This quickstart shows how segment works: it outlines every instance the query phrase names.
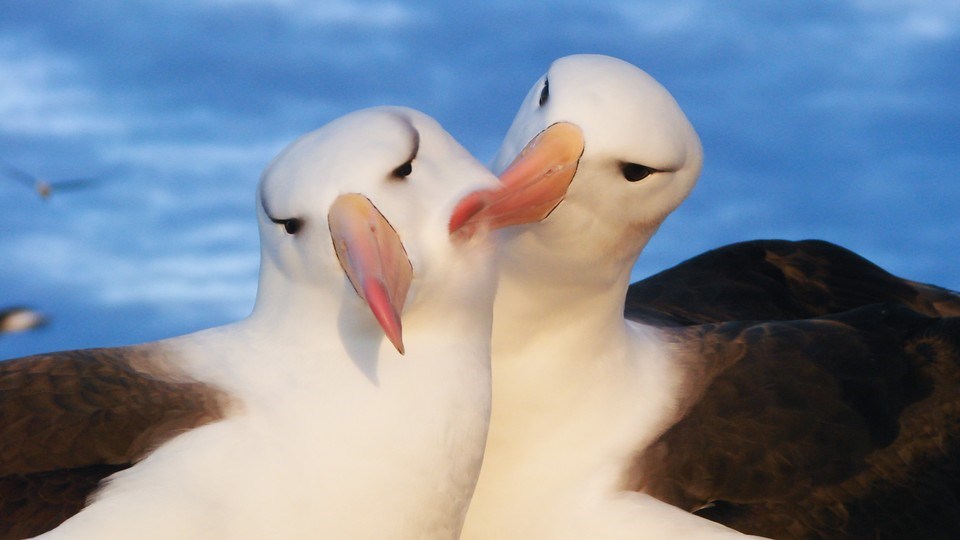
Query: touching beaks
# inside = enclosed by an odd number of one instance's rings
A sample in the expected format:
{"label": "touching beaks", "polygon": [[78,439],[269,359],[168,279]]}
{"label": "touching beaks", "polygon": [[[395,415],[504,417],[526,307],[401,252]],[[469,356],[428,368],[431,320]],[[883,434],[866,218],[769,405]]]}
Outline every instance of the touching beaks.
{"label": "touching beaks", "polygon": [[[494,188],[477,191],[466,196],[454,208],[448,226],[450,234],[458,238],[470,238],[480,229],[493,230],[513,225],[536,222],[546,218],[563,199],[575,173],[584,147],[582,131],[573,124],[562,122],[551,125],[530,141],[513,162],[500,176],[501,184]],[[356,193],[339,195],[329,210],[328,221],[335,250],[341,265],[356,292],[368,305],[387,337],[400,353],[404,353],[400,313],[412,280],[413,270],[402,243],[395,230],[368,198]]]}
{"label": "touching beaks", "polygon": [[368,198],[356,193],[341,195],[335,200],[328,213],[328,222],[335,250],[341,265],[357,294],[365,300],[387,337],[400,354],[404,354],[400,313],[402,309],[412,280],[413,270],[403,245],[396,231]]}
{"label": "touching beaks", "polygon": [[456,205],[449,223],[449,233],[458,237],[468,238],[481,228],[493,230],[514,225],[537,222],[546,218],[564,198],[575,173],[584,148],[583,134],[578,126],[567,122],[558,122],[548,127],[531,140],[500,176],[501,186],[495,188],[477,191],[466,196]]}

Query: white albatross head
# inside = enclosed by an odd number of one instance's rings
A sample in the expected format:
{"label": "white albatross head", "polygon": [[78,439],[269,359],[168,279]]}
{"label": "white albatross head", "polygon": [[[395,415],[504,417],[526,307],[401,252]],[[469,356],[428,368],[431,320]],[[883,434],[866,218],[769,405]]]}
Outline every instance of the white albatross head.
{"label": "white albatross head", "polygon": [[426,309],[468,312],[472,307],[489,311],[495,287],[495,250],[488,231],[504,226],[503,215],[521,216],[508,224],[539,219],[535,201],[510,202],[517,198],[431,118],[410,108],[382,107],[353,112],[297,139],[278,155],[263,173],[256,197],[261,240],[261,276],[254,316],[282,324],[310,325],[319,317],[337,316],[341,333],[356,335],[385,335],[402,355],[404,351],[401,314]]}
{"label": "white albatross head", "polygon": [[[529,92],[519,110],[491,167],[504,178],[525,177],[528,160],[540,159],[536,149],[523,150],[540,132],[570,123],[582,131],[582,140],[570,139],[571,148],[584,148],[576,173],[563,202],[543,222],[519,228],[504,250],[508,268],[537,271],[537,266],[552,267],[551,276],[560,276],[562,266],[571,280],[582,280],[585,271],[596,271],[597,261],[610,261],[609,265],[629,269],[660,223],[689,195],[700,173],[703,153],[697,134],[671,95],[649,75],[627,62],[601,55],[575,55],[556,60]],[[528,263],[541,260],[542,266]]]}

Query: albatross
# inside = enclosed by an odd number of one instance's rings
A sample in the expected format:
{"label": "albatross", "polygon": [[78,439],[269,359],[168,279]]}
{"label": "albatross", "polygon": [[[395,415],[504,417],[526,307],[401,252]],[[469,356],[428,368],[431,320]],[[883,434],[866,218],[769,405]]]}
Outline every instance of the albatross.
{"label": "albatross", "polygon": [[576,539],[709,538],[748,534],[779,538],[946,538],[960,535],[958,464],[960,445],[960,326],[960,296],[950,291],[897,278],[853,253],[826,242],[757,241],[723,247],[630,286],[631,267],[661,223],[691,192],[701,171],[702,149],[695,131],[671,95],[650,76],[627,62],[601,55],[577,55],[556,60],[527,94],[492,166],[506,184],[522,181],[548,166],[530,140],[562,128],[571,151],[583,150],[565,199],[544,221],[515,228],[503,245],[494,311],[492,416],[482,470],[464,529],[463,539],[522,538]]}
{"label": "albatross", "polygon": [[55,191],[58,192],[80,189],[84,189],[93,186],[99,178],[93,177],[76,178],[53,180],[48,180],[28,173],[4,161],[0,160],[0,168],[4,171],[6,176],[32,189],[41,199],[45,201],[51,197]]}
{"label": "albatross", "polygon": [[[296,140],[269,164],[259,183],[255,203],[261,238],[261,269],[255,306],[249,318],[221,327],[141,345],[52,353],[0,362],[0,537],[5,538],[138,538],[457,538],[478,473],[487,429],[490,400],[490,342],[497,227],[505,214],[513,224],[542,217],[555,204],[556,190],[503,187],[429,116],[406,108],[374,108],[350,114]],[[535,195],[541,192],[555,199],[545,206]]]}

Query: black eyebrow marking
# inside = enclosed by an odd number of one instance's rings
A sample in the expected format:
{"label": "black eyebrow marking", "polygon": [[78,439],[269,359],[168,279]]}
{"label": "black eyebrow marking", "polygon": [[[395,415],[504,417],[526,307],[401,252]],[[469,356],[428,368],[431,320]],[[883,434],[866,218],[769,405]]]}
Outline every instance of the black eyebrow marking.
{"label": "black eyebrow marking", "polygon": [[397,118],[401,120],[404,125],[407,129],[410,137],[413,143],[411,152],[406,162],[413,161],[418,155],[420,144],[420,134],[409,118],[404,115],[396,114]]}
{"label": "black eyebrow marking", "polygon": [[404,180],[412,171],[412,163],[416,158],[419,152],[421,137],[419,132],[408,117],[406,115],[396,114],[395,117],[401,121],[407,130],[412,143],[412,148],[410,153],[405,161],[391,172],[390,177],[396,180]]}
{"label": "black eyebrow marking", "polygon": [[412,147],[411,153],[406,161],[407,162],[412,162],[417,156],[419,151],[420,145],[420,135],[419,131],[414,128],[411,123],[410,127],[412,131],[413,149]]}
{"label": "black eyebrow marking", "polygon": [[288,218],[275,218],[267,208],[266,199],[262,184],[259,190],[259,197],[262,209],[269,220],[275,224],[283,226],[285,231],[289,234],[293,235],[300,231],[304,224],[304,220],[296,217]]}

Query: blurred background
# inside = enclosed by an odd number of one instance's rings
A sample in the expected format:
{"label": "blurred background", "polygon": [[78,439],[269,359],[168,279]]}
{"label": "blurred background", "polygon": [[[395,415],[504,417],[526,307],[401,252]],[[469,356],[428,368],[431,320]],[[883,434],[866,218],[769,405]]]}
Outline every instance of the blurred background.
{"label": "blurred background", "polygon": [[249,313],[256,293],[258,241],[253,202],[258,175],[271,158],[294,138],[354,109],[385,104],[412,106],[435,117],[482,161],[489,162],[527,90],[555,58],[574,53],[602,53],[625,59],[645,69],[673,93],[702,137],[706,156],[704,172],[691,198],[669,219],[641,257],[634,274],[638,279],[724,243],[759,238],[822,238],[847,246],[898,275],[960,290],[960,2],[924,0],[812,0],[801,3],[677,0],[524,3],[494,0],[486,2],[303,0],[88,1],[4,0],[0,8],[0,309],[27,305],[48,317],[48,324],[34,331],[0,334],[0,359],[65,348],[124,345],[167,337],[236,320]]}

